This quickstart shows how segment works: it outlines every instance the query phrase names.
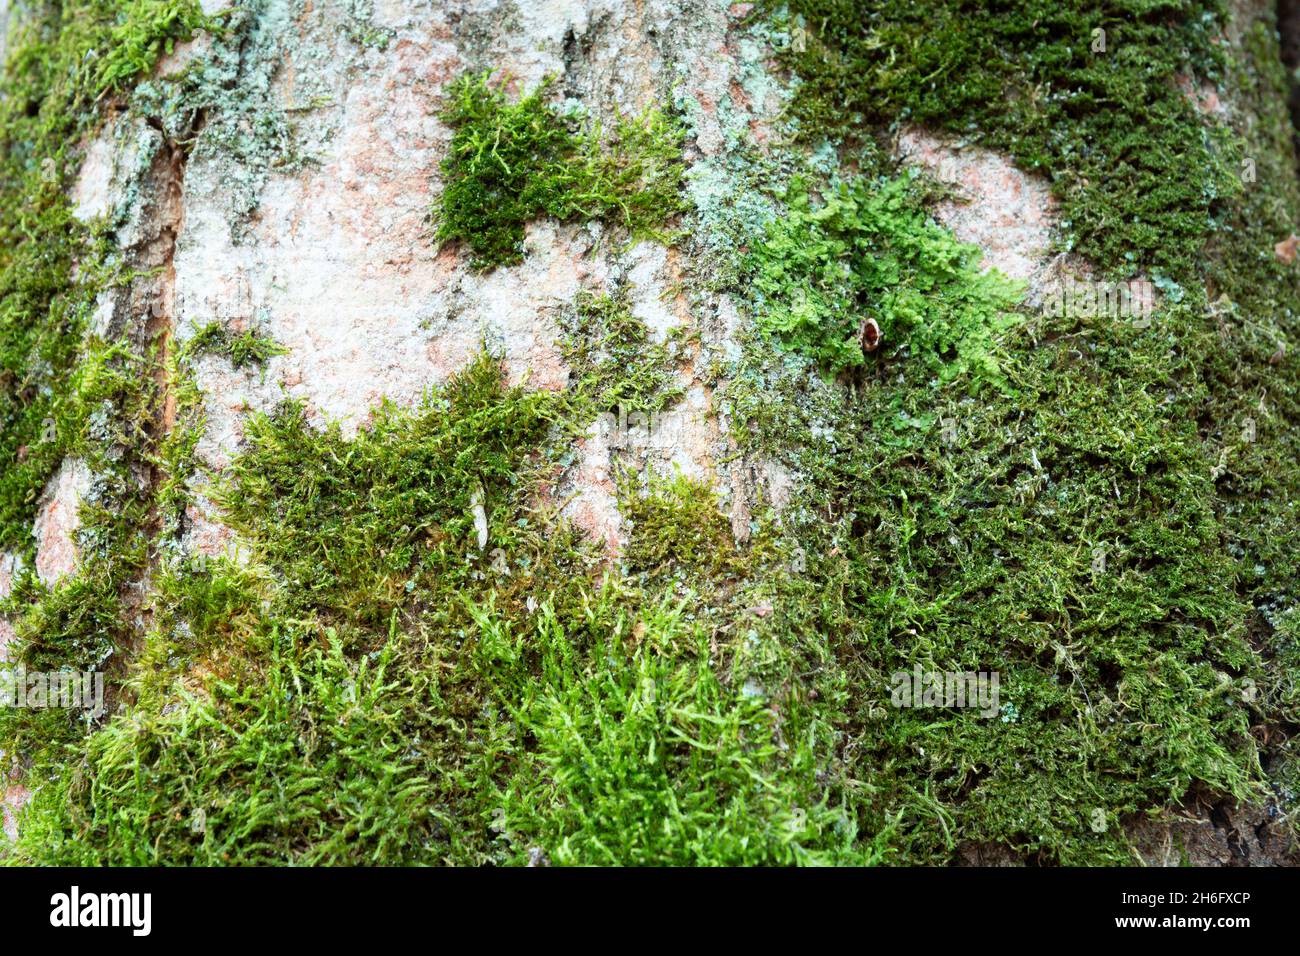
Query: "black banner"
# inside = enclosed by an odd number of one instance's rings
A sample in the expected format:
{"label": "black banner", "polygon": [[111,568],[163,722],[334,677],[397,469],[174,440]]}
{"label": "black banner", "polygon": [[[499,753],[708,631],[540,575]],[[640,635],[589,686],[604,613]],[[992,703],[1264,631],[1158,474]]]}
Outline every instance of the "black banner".
{"label": "black banner", "polygon": [[1272,869],[1161,869],[1067,870],[1017,869],[729,870],[535,870],[0,870],[8,929],[12,934],[115,938],[129,946],[154,942],[317,940],[333,944],[395,933],[481,934],[492,941],[592,940],[658,937],[737,939],[776,929],[808,934],[809,942],[836,927],[883,940],[904,932],[920,945],[927,934],[947,948],[962,935],[985,941],[1027,931],[1055,932],[1054,940],[1095,938],[1184,939],[1193,933],[1230,944],[1260,929],[1278,931],[1288,923],[1297,884],[1292,871]]}

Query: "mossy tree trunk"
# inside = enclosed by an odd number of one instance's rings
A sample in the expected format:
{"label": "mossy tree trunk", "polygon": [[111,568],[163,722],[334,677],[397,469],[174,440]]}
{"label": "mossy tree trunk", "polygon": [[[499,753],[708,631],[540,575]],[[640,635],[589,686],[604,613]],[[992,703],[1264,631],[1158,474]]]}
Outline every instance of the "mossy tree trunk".
{"label": "mossy tree trunk", "polygon": [[1300,189],[1293,122],[1296,5],[1188,0],[1025,0],[990,6],[945,0],[793,0],[785,4],[347,0],[67,0],[8,4],[0,108],[0,647],[11,669],[106,674],[107,696],[93,707],[14,706],[0,711],[9,861],[51,863],[594,863],[1294,863],[1300,602]]}

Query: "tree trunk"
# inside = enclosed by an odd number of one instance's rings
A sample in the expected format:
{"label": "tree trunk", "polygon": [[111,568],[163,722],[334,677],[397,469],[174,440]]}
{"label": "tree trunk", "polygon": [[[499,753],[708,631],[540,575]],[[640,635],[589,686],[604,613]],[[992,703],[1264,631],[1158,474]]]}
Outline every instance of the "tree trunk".
{"label": "tree trunk", "polygon": [[1174,4],[1014,3],[964,32],[943,28],[943,3],[524,2],[333,0],[109,4],[5,4],[3,143],[2,653],[26,675],[103,673],[102,702],[10,707],[0,720],[11,858],[36,863],[362,862],[1292,864],[1295,860],[1300,434],[1294,99],[1296,4]]}

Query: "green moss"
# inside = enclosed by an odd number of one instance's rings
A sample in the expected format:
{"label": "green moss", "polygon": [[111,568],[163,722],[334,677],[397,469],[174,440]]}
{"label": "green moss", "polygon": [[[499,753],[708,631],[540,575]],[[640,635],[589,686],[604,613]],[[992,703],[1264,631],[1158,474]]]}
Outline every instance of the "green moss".
{"label": "green moss", "polygon": [[123,86],[127,82],[148,73],[162,56],[172,54],[177,41],[189,41],[197,29],[213,29],[219,25],[221,16],[206,17],[195,0],[129,0],[120,4],[107,53],[100,62],[95,82],[100,93]]}
{"label": "green moss", "polygon": [[72,431],[80,427],[66,396],[86,318],[97,292],[109,279],[101,265],[104,249],[72,214],[67,191],[77,164],[76,142],[96,121],[96,99],[110,84],[115,90],[149,67],[173,39],[188,36],[192,29],[206,23],[194,2],[135,2],[126,6],[101,0],[71,0],[16,10],[6,52],[0,100],[0,327],[0,544],[25,551],[39,492],[73,445]]}
{"label": "green moss", "polygon": [[1242,46],[1232,57],[1229,84],[1240,110],[1244,154],[1254,158],[1256,181],[1218,215],[1207,251],[1206,301],[1187,347],[1196,358],[1204,388],[1196,412],[1207,453],[1214,458],[1215,506],[1224,530],[1224,549],[1233,561],[1238,595],[1249,606],[1246,627],[1265,664],[1251,707],[1265,745],[1261,757],[1279,805],[1295,827],[1300,811],[1296,749],[1285,730],[1300,713],[1300,699],[1295,680],[1298,653],[1297,610],[1300,606],[1300,552],[1291,545],[1300,511],[1300,328],[1300,289],[1293,264],[1282,263],[1273,252],[1273,244],[1289,235],[1300,212],[1300,183],[1297,179],[1292,126],[1286,109],[1287,77],[1278,53],[1276,29],[1270,13],[1258,22],[1244,26]]}
{"label": "green moss", "polygon": [[[1001,338],[997,367],[1005,389],[972,398],[962,387],[979,369],[946,376],[885,350],[844,389],[770,354],[761,337],[747,343],[726,396],[741,447],[781,458],[804,482],[786,520],[804,572],[783,582],[739,667],[767,684],[790,680],[816,696],[835,757],[822,769],[864,833],[885,833],[898,861],[949,862],[964,843],[994,842],[1043,863],[1130,863],[1122,820],[1178,802],[1197,782],[1238,798],[1261,800],[1266,762],[1284,806],[1294,799],[1292,758],[1252,739],[1251,728],[1290,720],[1295,696],[1280,659],[1292,660],[1295,565],[1272,544],[1295,517],[1294,381],[1295,283],[1270,251],[1295,214],[1295,179],[1283,110],[1262,25],[1246,60],[1267,73],[1232,80],[1259,84],[1249,155],[1268,157],[1258,191],[1225,182],[1227,134],[1197,117],[1171,80],[1176,68],[1213,73],[1226,63],[1207,40],[1214,23],[1184,3],[1107,25],[1113,59],[1089,67],[1071,29],[1090,27],[1093,6],[1018,4],[996,11],[953,4],[883,5],[792,3],[808,30],[806,53],[786,53],[802,81],[792,114],[810,139],[827,132],[867,147],[866,170],[881,167],[874,139],[904,121],[932,124],[1009,151],[1022,166],[1051,174],[1075,247],[1111,274],[1160,269],[1180,286],[1148,328],[1110,317],[1035,318]],[[787,241],[780,224],[781,255],[769,256],[772,231],[749,231],[778,296],[761,300],[743,280],[733,291],[751,304],[756,325],[807,330],[800,344],[827,364],[862,312],[846,274],[859,260],[818,229],[800,226],[812,242]],[[891,675],[918,665],[927,670],[999,670],[1004,713],[991,721],[968,711],[914,711],[888,706]],[[830,326],[843,336],[818,353],[816,331]],[[810,324],[786,321],[811,300]],[[1243,440],[1245,418],[1267,426]],[[808,276],[815,296],[790,294]],[[787,287],[780,268],[799,261]]]}
{"label": "green moss", "polygon": [[[448,818],[464,823],[487,796],[473,738],[482,691],[464,662],[469,614],[460,598],[499,589],[498,606],[522,614],[525,583],[541,580],[537,593],[582,578],[582,565],[546,563],[541,557],[571,540],[530,530],[515,472],[543,434],[548,397],[502,390],[497,365],[485,358],[413,416],[382,410],[373,428],[349,442],[335,429],[320,434],[307,426],[298,405],[249,423],[250,454],[238,464],[223,495],[229,518],[257,559],[249,569],[225,561],[168,560],[160,570],[145,647],[127,676],[137,702],[81,744],[29,812],[19,853],[42,861],[76,859],[110,862],[436,861],[445,853],[472,863],[487,852],[484,838],[447,833]],[[509,548],[515,577],[503,581],[490,571],[492,556],[478,552],[471,498],[485,494],[496,541]],[[208,814],[207,839],[188,828],[195,810]],[[397,691],[388,667],[405,678]]]}
{"label": "green moss", "polygon": [[236,369],[251,365],[263,365],[270,357],[286,354],[287,350],[272,338],[259,335],[251,328],[235,333],[219,322],[213,321],[196,330],[184,346],[187,357],[203,354],[216,354],[226,356]]}
{"label": "green moss", "polygon": [[[7,47],[0,108],[0,361],[0,543],[28,559],[4,607],[17,633],[9,653],[32,670],[95,669],[121,673],[121,651],[132,643],[138,599],[132,587],[147,567],[151,526],[150,473],[156,448],[155,419],[159,398],[155,359],[147,345],[85,337],[85,326],[97,294],[134,278],[112,259],[100,225],[87,229],[73,216],[67,194],[77,163],[76,144],[98,119],[96,100],[110,84],[117,92],[166,49],[168,38],[184,36],[201,21],[196,4],[115,4],[95,1],[45,4],[16,10]],[[62,461],[69,457],[79,460],[92,476],[76,535],[80,558],[76,573],[52,585],[42,584],[31,570],[32,522],[41,490]],[[30,781],[41,781],[62,764],[66,747],[81,739],[93,725],[85,714],[8,708],[0,717],[0,736],[5,751],[27,760]],[[102,65],[112,64],[113,78],[105,82]]]}
{"label": "green moss", "polygon": [[[48,586],[40,581],[28,563],[2,607],[14,626],[15,639],[8,649],[13,658],[32,671],[99,670],[120,678],[125,666],[123,654],[137,636],[133,618],[140,608],[136,583],[149,564],[152,505],[149,487],[141,479],[153,464],[156,442],[152,427],[159,394],[153,357],[139,357],[126,343],[108,344],[93,339],[87,342],[73,377],[63,387],[69,426],[69,452],[84,464],[92,480],[80,507],[76,541],[80,555],[76,572]],[[93,728],[84,713],[74,711],[45,712],[6,707],[0,715],[0,735],[5,751],[23,756],[30,780],[39,780],[63,767],[68,749]]]}
{"label": "green moss", "polygon": [[[202,420],[185,349],[168,366],[179,426],[162,439],[157,421],[159,368],[123,344],[94,343],[74,376],[58,419],[60,452],[75,452],[93,465],[81,543],[89,558],[77,575],[46,591],[30,574],[19,580],[13,603],[25,657],[44,666],[87,666],[111,654],[123,707],[103,727],[81,727],[62,713],[0,713],[4,749],[35,753],[33,800],[10,861],[47,863],[949,863],[970,842],[997,842],[1041,863],[1130,863],[1121,821],[1172,805],[1198,783],[1230,796],[1292,800],[1298,775],[1293,753],[1260,744],[1296,720],[1298,484],[1295,276],[1270,253],[1298,213],[1279,74],[1230,62],[1232,81],[1261,120],[1244,141],[1257,154],[1262,187],[1196,207],[1171,192],[1151,198],[1151,219],[1172,228],[1169,250],[1155,249],[1137,222],[1077,219],[1115,272],[1160,262],[1187,292],[1143,328],[1108,316],[1006,317],[1013,293],[923,213],[928,196],[868,147],[839,175],[824,151],[815,161],[837,189],[795,185],[786,216],[769,196],[747,196],[735,221],[709,221],[719,283],[748,309],[760,333],[746,339],[724,389],[725,409],[748,460],[777,459],[800,481],[780,523],[756,514],[748,544],[738,544],[709,489],[688,480],[622,477],[628,546],[614,567],[551,509],[569,438],[596,409],[665,407],[673,399],[672,348],[653,345],[619,293],[581,298],[565,331],[576,384],[565,394],[511,390],[485,355],[413,410],[386,407],[356,436],[314,427],[292,402],[247,426],[248,445],[217,497],[247,562],[178,555]],[[487,217],[471,200],[483,182],[506,218],[491,222],[483,255],[517,256],[524,221],[541,214],[603,219],[599,201],[576,211],[551,148],[606,155],[536,98],[512,104],[480,80],[458,88],[473,120],[457,130],[498,133],[519,164],[496,163],[466,132],[450,210]],[[929,42],[1022,59],[969,64],[970,97],[937,124],[969,131],[984,69],[1003,80],[1062,52],[1059,34],[914,41],[837,77],[851,97],[860,79],[903,113],[928,96]],[[923,669],[1000,672],[1000,713],[888,705],[892,673]],[[1157,65],[1201,56],[1186,8],[1148,4],[1119,36],[1171,40]],[[848,14],[892,30],[864,3],[827,7],[812,39],[859,42]],[[1088,155],[1046,151],[1063,196],[1111,202],[1074,179],[1091,174]],[[1212,212],[1208,290],[1185,268],[1196,216]],[[1061,144],[1103,122],[1085,101],[1054,116]],[[844,345],[865,315],[880,323],[885,345],[868,359]],[[836,383],[771,345],[772,337],[830,368],[853,368]],[[880,133],[886,111],[842,128],[850,139]],[[1267,29],[1253,31],[1251,64],[1272,64]],[[1165,104],[1131,121],[1134,138],[1165,120]],[[196,348],[233,348],[228,332],[201,329]],[[151,598],[139,607],[130,587],[151,563]],[[1127,190],[1166,159],[1117,173]],[[809,168],[801,156],[745,174]],[[203,70],[183,82],[192,91],[216,82]],[[251,340],[247,361],[265,360],[265,342]],[[796,110],[813,110],[816,75]]]}
{"label": "green moss", "polygon": [[869,348],[916,356],[946,380],[969,372],[977,379],[999,380],[994,353],[996,336],[1015,323],[1010,311],[1020,298],[1019,286],[994,271],[980,273],[978,248],[963,245],[930,218],[923,205],[921,184],[912,173],[872,183],[859,180],[830,183],[818,203],[805,182],[796,179],[786,197],[786,209],[769,223],[745,266],[759,327],[789,349],[805,355],[834,373],[864,363],[863,324],[872,323]]}
{"label": "green moss", "polygon": [[[295,612],[340,615],[350,621],[382,622],[413,593],[433,587],[439,592],[484,570],[489,560],[476,546],[474,501],[480,501],[491,526],[499,527],[493,545],[507,546],[522,530],[505,517],[516,512],[527,458],[544,434],[554,401],[546,393],[500,392],[498,367],[485,357],[457,380],[457,385],[414,417],[387,406],[378,411],[374,426],[349,443],[335,427],[319,435],[307,426],[301,405],[290,405],[274,417],[253,419],[245,431],[254,449],[239,463],[234,481],[219,498],[233,524],[280,570],[299,604]],[[348,462],[345,470],[335,467],[336,458]]]}
{"label": "green moss", "polygon": [[417,763],[401,756],[412,747],[399,707],[415,698],[391,694],[395,665],[391,651],[350,661],[336,641],[293,653],[291,637],[276,638],[269,660],[253,680],[219,682],[177,699],[164,712],[137,708],[130,717],[112,721],[88,740],[78,773],[50,782],[50,799],[65,803],[66,813],[51,813],[42,792],[38,809],[25,816],[23,846],[36,862],[76,861],[89,865],[272,863],[389,862],[420,850],[436,811],[434,786],[417,775]]}
{"label": "green moss", "polygon": [[633,314],[623,290],[612,296],[581,292],[563,323],[564,339],[562,346],[577,401],[587,401],[597,412],[656,412],[671,405],[682,395],[675,371],[680,342],[674,337],[663,343],[653,342],[646,324]]}
{"label": "green moss", "polygon": [[[535,510],[536,490],[563,444],[550,445],[547,425],[563,398],[503,387],[499,365],[485,355],[415,411],[384,410],[354,439],[310,429],[296,405],[250,423],[248,452],[236,462],[223,502],[251,562],[170,562],[161,569],[150,636],[127,681],[134,704],[84,740],[32,799],[13,859],[46,863],[728,863],[849,861],[873,858],[874,847],[856,848],[851,819],[826,800],[811,741],[785,742],[792,717],[776,715],[760,691],[737,685],[715,659],[720,638],[713,623],[602,571],[598,556],[580,534]],[[719,548],[726,534],[711,496],[676,485],[647,497],[632,533],[633,553],[649,556],[666,541]],[[480,550],[474,511],[482,504],[489,544]],[[731,545],[723,561],[738,570],[742,559]]]}
{"label": "green moss", "polygon": [[[1251,615],[1215,484],[1213,459],[1203,446],[1194,415],[1205,395],[1183,384],[1194,374],[1195,334],[1183,314],[1146,331],[1107,319],[1044,319],[1009,333],[1002,366],[1010,391],[971,398],[956,380],[945,388],[915,362],[883,361],[852,392],[804,377],[751,341],[728,398],[742,445],[782,457],[805,481],[788,515],[790,540],[807,553],[806,571],[781,586],[751,665],[769,682],[795,674],[824,701],[840,742],[826,772],[858,794],[861,832],[896,826],[893,845],[902,860],[944,862],[963,841],[995,841],[1052,863],[1124,862],[1129,856],[1116,820],[1181,798],[1195,780],[1237,796],[1259,795],[1259,751],[1247,732],[1259,711],[1253,693],[1265,664],[1250,646]],[[898,710],[887,703],[892,673],[915,668],[945,671],[999,671],[1005,721],[967,712]],[[1099,808],[1108,822],[1104,833],[1094,832],[1091,813]]]}
{"label": "green moss", "polygon": [[463,77],[450,89],[451,103],[443,118],[456,131],[443,167],[445,183],[436,222],[439,242],[461,240],[470,246],[477,265],[484,268],[521,261],[525,224],[545,214],[561,220],[602,220],[617,224],[634,237],[662,237],[665,223],[684,209],[680,197],[682,132],[672,120],[653,109],[637,118],[621,118],[607,137],[596,125],[563,116],[545,101],[550,90],[546,83],[513,103],[484,76]]}
{"label": "green moss", "polygon": [[706,484],[678,475],[668,480],[652,482],[648,488],[640,489],[633,474],[625,474],[620,483],[620,510],[632,532],[624,557],[625,566],[630,573],[658,581],[683,576],[716,582],[719,577],[736,577],[748,567],[748,560],[738,552],[728,522],[719,511],[712,491]]}
{"label": "green moss", "polygon": [[906,123],[935,126],[1008,152],[1021,168],[1047,175],[1062,203],[1061,215],[1074,250],[1105,269],[1126,277],[1141,269],[1154,269],[1180,280],[1195,274],[1215,203],[1241,189],[1235,175],[1239,156],[1224,137],[1205,126],[1175,80],[1179,75],[1216,81],[1223,77],[1225,56],[1217,41],[1225,11],[1219,0],[1020,0],[995,6],[935,0],[901,4],[887,0],[794,0],[784,5],[794,41],[786,47],[785,61],[801,80],[792,110],[804,135],[858,138],[871,128]]}
{"label": "green moss", "polygon": [[506,785],[498,826],[515,851],[514,861],[615,865],[743,865],[856,862],[871,858],[854,847],[855,834],[846,813],[826,803],[806,741],[784,742],[779,718],[759,691],[734,688],[718,678],[706,627],[688,624],[683,608],[650,604],[634,626],[624,616],[610,622],[589,614],[589,647],[575,655],[572,632],[545,610],[537,627],[543,674],[539,687],[511,712],[536,740],[535,754]]}

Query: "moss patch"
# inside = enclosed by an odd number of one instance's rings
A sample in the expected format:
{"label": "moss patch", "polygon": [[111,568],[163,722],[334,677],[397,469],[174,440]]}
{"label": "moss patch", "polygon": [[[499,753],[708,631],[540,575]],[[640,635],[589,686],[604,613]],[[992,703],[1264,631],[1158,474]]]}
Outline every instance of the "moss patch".
{"label": "moss patch", "polygon": [[[1285,343],[1294,335],[1296,284],[1271,254],[1270,234],[1286,235],[1295,212],[1295,186],[1272,50],[1260,25],[1248,57],[1232,61],[1262,118],[1247,149],[1269,159],[1268,188],[1225,182],[1231,134],[1196,115],[1172,80],[1179,69],[1220,77],[1227,62],[1209,41],[1215,19],[1186,4],[1102,12],[1090,4],[1016,4],[996,12],[950,5],[813,4],[793,4],[787,61],[802,77],[793,113],[808,138],[827,133],[866,147],[868,169],[880,163],[871,143],[900,123],[919,121],[980,138],[1050,176],[1065,203],[1066,235],[1104,270],[1122,276],[1142,266],[1178,280],[1150,328],[1108,317],[1033,318],[1006,336],[998,363],[1006,391],[971,397],[959,386],[969,372],[946,383],[902,354],[883,354],[847,389],[820,382],[750,342],[728,390],[739,442],[781,458],[806,480],[792,514],[791,540],[807,551],[807,570],[784,588],[751,656],[756,673],[774,681],[794,670],[809,675],[838,741],[828,773],[856,802],[862,832],[892,830],[898,860],[949,862],[964,843],[993,841],[1043,863],[1131,862],[1123,821],[1179,801],[1198,780],[1237,798],[1264,799],[1262,764],[1291,768],[1283,748],[1259,746],[1258,727],[1287,727],[1295,702],[1278,660],[1291,652],[1294,567],[1267,543],[1294,514],[1294,373]],[[919,666],[928,671],[1000,670],[1003,712],[992,721],[961,711],[897,709],[887,705],[891,674]],[[1069,25],[1107,28],[1113,60],[1087,65],[1088,43],[1070,40]],[[821,250],[804,273],[841,267],[833,247]],[[770,306],[751,299],[758,326],[772,322]],[[962,30],[934,27],[962,17]],[[1274,784],[1285,807],[1295,796]]]}
{"label": "moss patch", "polygon": [[1016,321],[1011,311],[1020,297],[1017,285],[995,271],[979,272],[979,249],[958,243],[950,232],[935,223],[922,203],[923,190],[913,174],[892,179],[831,182],[816,202],[807,183],[797,179],[787,194],[784,214],[772,220],[746,263],[759,327],[790,349],[803,354],[834,373],[864,364],[867,350],[911,353],[946,380],[970,371],[977,379],[998,379],[994,338]]}
{"label": "moss patch", "polygon": [[[152,524],[151,476],[159,443],[155,425],[160,399],[156,357],[148,344],[86,337],[86,324],[97,295],[136,278],[113,258],[103,223],[86,228],[74,217],[67,194],[80,159],[76,144],[95,127],[98,96],[123,90],[177,39],[187,38],[195,27],[209,24],[193,3],[66,2],[16,10],[7,49],[0,109],[0,298],[0,361],[4,367],[0,407],[0,544],[27,559],[4,608],[17,634],[8,652],[31,670],[121,670],[121,653],[133,641],[139,600],[132,587],[147,568]],[[80,565],[74,574],[48,587],[32,572],[32,521],[42,488],[66,456],[80,459],[92,474],[76,537]],[[0,715],[0,734],[5,752],[30,762],[28,781],[35,784],[63,763],[64,748],[91,729],[86,715],[62,710],[38,711],[7,708]],[[103,64],[116,64],[108,77]]]}
{"label": "moss patch", "polygon": [[204,354],[217,354],[226,357],[236,369],[251,365],[262,365],[273,356],[286,354],[287,350],[270,337],[261,335],[251,329],[235,332],[215,320],[196,330],[192,336],[185,344],[186,357]]}
{"label": "moss patch", "polygon": [[792,37],[784,59],[801,80],[792,110],[806,136],[860,137],[865,130],[897,123],[931,124],[1005,151],[1024,169],[1045,174],[1059,197],[1073,249],[1103,268],[1126,277],[1138,269],[1155,269],[1180,280],[1196,269],[1215,201],[1238,191],[1237,155],[1229,139],[1208,129],[1178,85],[1178,77],[1218,81],[1224,76],[1225,55],[1217,40],[1226,16],[1222,3],[1185,0],[1021,0],[996,6],[935,0],[904,4],[880,0],[795,0],[787,5]]}
{"label": "moss patch", "polygon": [[110,279],[101,265],[105,251],[73,215],[67,192],[79,161],[75,144],[96,122],[96,98],[147,71],[170,44],[209,22],[192,0],[140,0],[124,5],[101,0],[69,0],[16,11],[6,50],[0,116],[0,545],[25,550],[39,492],[75,443],[73,434],[81,427],[67,394],[85,322],[97,293]]}
{"label": "moss patch", "polygon": [[[831,75],[807,69],[796,110],[805,132],[843,135],[839,151],[713,167],[710,195],[727,195],[729,173],[751,175],[736,220],[709,221],[705,246],[728,253],[714,274],[754,321],[720,393],[743,452],[784,463],[800,484],[780,523],[758,513],[750,542],[738,545],[708,488],[684,479],[619,485],[629,545],[615,568],[555,514],[546,494],[562,469],[567,440],[596,411],[622,404],[654,411],[672,401],[671,349],[657,350],[620,295],[580,298],[566,332],[576,387],[560,395],[508,388],[488,355],[411,411],[384,407],[356,437],[310,427],[298,404],[255,418],[218,503],[249,551],[247,564],[182,556],[174,548],[201,417],[182,353],[170,366],[182,424],[166,441],[153,436],[156,361],[116,343],[94,343],[73,379],[60,439],[91,460],[97,483],[83,525],[84,571],[47,593],[28,575],[15,592],[25,655],[45,666],[86,666],[130,643],[141,610],[147,633],[121,674],[121,709],[89,734],[60,713],[0,715],[5,749],[34,747],[36,792],[11,863],[949,863],[967,843],[995,842],[1041,863],[1131,863],[1123,821],[1170,807],[1194,786],[1293,807],[1297,766],[1284,741],[1296,720],[1297,558],[1287,546],[1297,519],[1296,278],[1270,251],[1298,214],[1280,72],[1266,27],[1249,33],[1250,61],[1219,62],[1189,4],[1123,4],[1113,77],[1085,76],[1057,32],[1040,35],[1019,3],[990,38],[922,32],[908,10],[808,2],[795,7]],[[1057,179],[1076,239],[1107,270],[1159,269],[1182,289],[1148,325],[1099,316],[1007,317],[1013,291],[925,215],[929,195],[870,144],[887,124],[916,118],[988,137]],[[633,223],[607,190],[609,141],[559,116],[537,92],[514,103],[480,79],[462,81],[445,219],[486,265],[518,258],[523,224],[538,214]],[[1146,193],[1201,122],[1159,91],[1165,66],[1220,63],[1262,120],[1243,142],[1260,156],[1261,189],[1214,193],[1216,170]],[[891,707],[893,674],[914,669],[1000,673],[998,712]],[[1061,79],[1110,96],[1145,96],[1152,109],[1111,120]],[[135,607],[126,588],[148,564],[152,526],[163,529],[148,607]],[[1007,87],[1028,133],[1019,146],[989,105]],[[849,347],[868,316],[884,335],[871,357]],[[1207,276],[1192,269],[1204,218],[1214,217]],[[1077,3],[1046,22],[1088,27],[1095,6]],[[846,122],[819,110],[831,90],[859,109]],[[860,60],[886,29],[900,53]],[[768,173],[814,170],[783,195]],[[1107,155],[1124,195],[1091,177]],[[1148,133],[1157,158],[1114,150]],[[217,75],[199,71],[180,86],[212,93]],[[200,335],[203,348],[232,349],[227,332]],[[1077,137],[1105,134],[1094,156]]]}
{"label": "moss patch", "polygon": [[[13,859],[52,863],[781,863],[862,859],[848,815],[825,801],[811,742],[792,737],[760,692],[738,686],[717,666],[716,653],[735,642],[712,621],[600,570],[598,557],[580,535],[535,509],[537,482],[551,472],[547,423],[564,399],[504,388],[497,363],[485,356],[414,412],[385,411],[355,439],[309,429],[295,405],[254,422],[224,499],[230,521],[252,547],[250,565],[169,563],[160,582],[153,630],[131,676],[135,704],[92,735],[33,798]],[[718,534],[716,504],[675,493],[651,498],[636,541]],[[482,506],[489,540],[480,550],[475,510]]]}
{"label": "moss patch", "polygon": [[682,134],[675,122],[654,109],[639,117],[620,119],[606,137],[599,127],[562,115],[546,102],[549,91],[546,83],[512,104],[504,90],[490,85],[486,75],[461,78],[450,90],[451,103],[442,119],[456,131],[443,168],[445,183],[437,219],[437,240],[467,242],[479,266],[484,268],[521,261],[525,223],[546,214],[561,220],[602,220],[617,223],[635,237],[661,236],[666,222],[684,210],[680,196]]}
{"label": "moss patch", "polygon": [[581,292],[564,324],[563,354],[574,382],[575,397],[579,396],[599,412],[654,412],[670,406],[682,393],[675,374],[678,341],[655,344],[645,323],[633,314],[623,290],[613,295],[599,295]]}

